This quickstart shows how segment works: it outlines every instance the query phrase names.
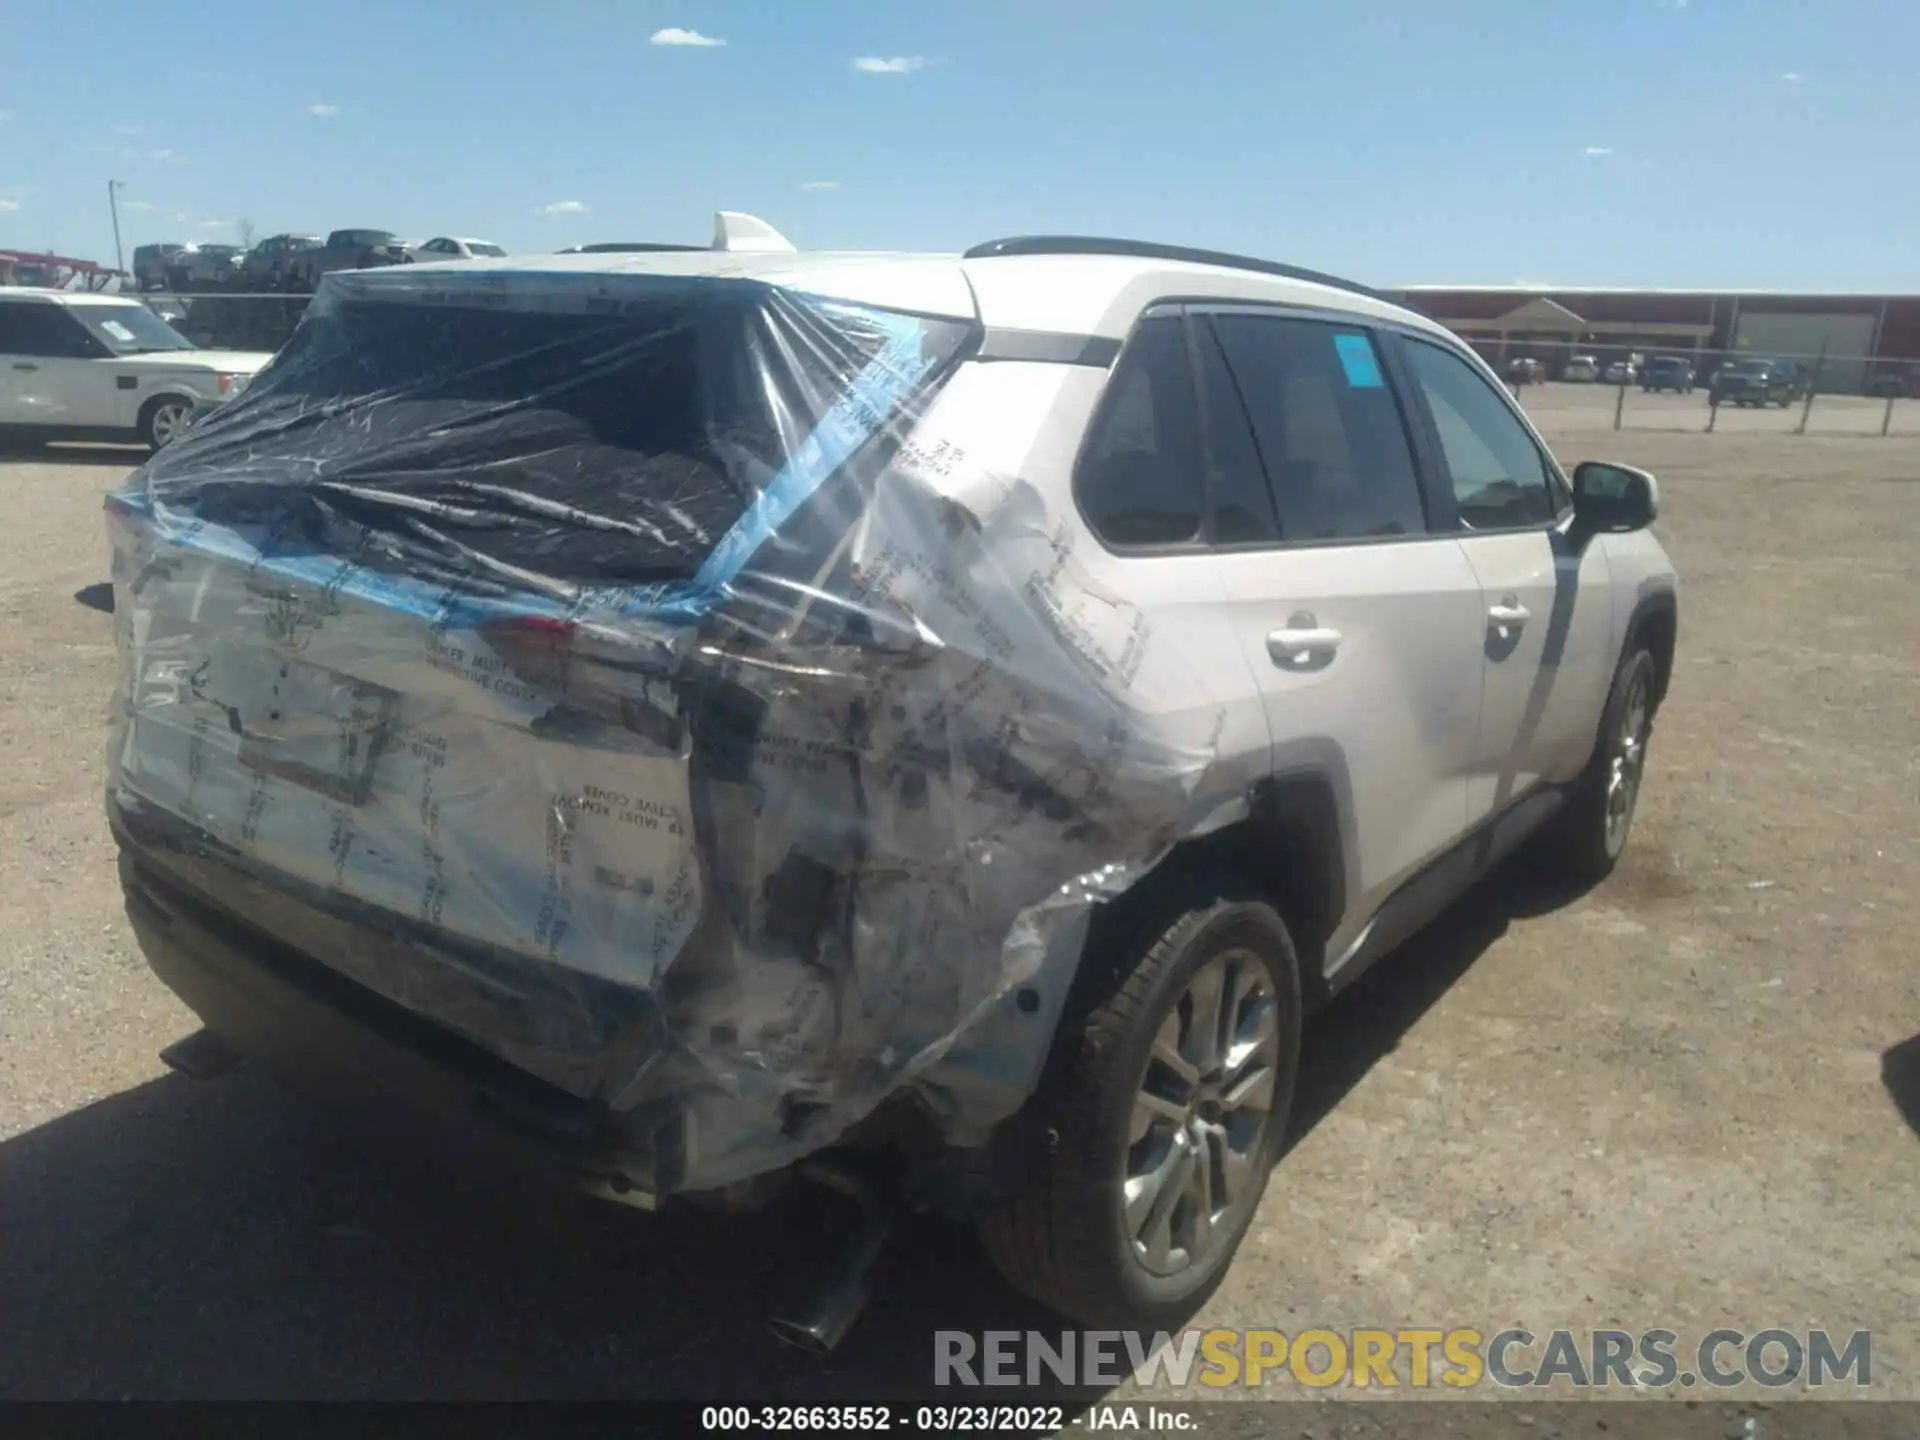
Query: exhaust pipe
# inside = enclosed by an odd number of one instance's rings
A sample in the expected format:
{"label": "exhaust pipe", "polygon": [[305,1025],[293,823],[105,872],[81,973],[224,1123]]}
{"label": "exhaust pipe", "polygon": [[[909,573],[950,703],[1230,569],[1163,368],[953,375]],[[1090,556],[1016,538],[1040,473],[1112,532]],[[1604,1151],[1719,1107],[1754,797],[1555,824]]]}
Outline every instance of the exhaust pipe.
{"label": "exhaust pipe", "polygon": [[861,1220],[853,1240],[837,1261],[829,1280],[790,1316],[775,1316],[769,1324],[778,1339],[821,1358],[833,1353],[861,1315],[869,1298],[867,1274],[890,1234],[891,1212],[875,1185],[842,1164],[818,1156],[800,1166],[800,1175],[836,1190],[854,1201],[861,1211]]}
{"label": "exhaust pipe", "polygon": [[159,1059],[173,1071],[197,1080],[210,1079],[227,1072],[241,1063],[242,1056],[226,1039],[210,1029],[203,1028],[168,1045],[159,1052]]}

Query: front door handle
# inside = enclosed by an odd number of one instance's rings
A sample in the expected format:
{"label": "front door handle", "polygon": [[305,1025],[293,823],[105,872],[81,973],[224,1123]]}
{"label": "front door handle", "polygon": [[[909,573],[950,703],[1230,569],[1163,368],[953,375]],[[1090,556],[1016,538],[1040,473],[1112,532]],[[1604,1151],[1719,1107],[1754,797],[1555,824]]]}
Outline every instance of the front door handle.
{"label": "front door handle", "polygon": [[1531,612],[1525,607],[1509,600],[1488,607],[1487,615],[1489,626],[1501,628],[1516,627],[1531,619]]}
{"label": "front door handle", "polygon": [[1292,663],[1316,655],[1330,655],[1337,650],[1342,638],[1340,632],[1329,627],[1284,627],[1269,633],[1267,640],[1269,655],[1278,664]]}
{"label": "front door handle", "polygon": [[37,364],[21,362],[17,362],[12,367],[14,370],[24,372],[37,372],[40,368]]}

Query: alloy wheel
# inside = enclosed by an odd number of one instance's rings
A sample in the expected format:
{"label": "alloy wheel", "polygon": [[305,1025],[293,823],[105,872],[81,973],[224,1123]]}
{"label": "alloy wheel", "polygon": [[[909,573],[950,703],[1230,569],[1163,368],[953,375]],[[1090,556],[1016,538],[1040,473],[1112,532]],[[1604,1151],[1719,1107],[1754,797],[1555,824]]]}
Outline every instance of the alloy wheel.
{"label": "alloy wheel", "polygon": [[1263,1146],[1278,1075],[1279,1045],[1275,988],[1266,965],[1248,950],[1231,949],[1209,958],[1191,978],[1159,1028],[1135,1094],[1122,1185],[1125,1232],[1138,1262],[1154,1275],[1173,1275],[1208,1260],[1216,1241],[1229,1242],[1246,1207],[1260,1193]]}

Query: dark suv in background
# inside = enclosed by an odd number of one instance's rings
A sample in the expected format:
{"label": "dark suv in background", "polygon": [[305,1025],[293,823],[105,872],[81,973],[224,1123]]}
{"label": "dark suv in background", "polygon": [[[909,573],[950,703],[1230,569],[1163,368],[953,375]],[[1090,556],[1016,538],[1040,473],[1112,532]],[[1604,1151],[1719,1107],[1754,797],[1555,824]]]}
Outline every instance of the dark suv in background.
{"label": "dark suv in background", "polygon": [[323,246],[291,253],[287,258],[288,271],[308,289],[316,287],[323,276],[334,271],[365,269],[411,262],[412,256],[404,242],[391,232],[374,229],[344,229],[331,232]]}
{"label": "dark suv in background", "polygon": [[1712,378],[1710,394],[1713,403],[1755,407],[1776,403],[1785,408],[1806,395],[1808,384],[1805,373],[1799,365],[1783,361],[1760,359],[1742,359],[1723,364]]}
{"label": "dark suv in background", "polygon": [[1654,356],[1648,361],[1641,375],[1642,391],[1651,392],[1670,390],[1682,394],[1691,393],[1695,385],[1696,373],[1693,363],[1683,356]]}
{"label": "dark suv in background", "polygon": [[171,258],[178,255],[187,248],[183,242],[159,242],[135,247],[132,259],[132,270],[137,288],[141,291],[161,290],[167,285],[166,266]]}

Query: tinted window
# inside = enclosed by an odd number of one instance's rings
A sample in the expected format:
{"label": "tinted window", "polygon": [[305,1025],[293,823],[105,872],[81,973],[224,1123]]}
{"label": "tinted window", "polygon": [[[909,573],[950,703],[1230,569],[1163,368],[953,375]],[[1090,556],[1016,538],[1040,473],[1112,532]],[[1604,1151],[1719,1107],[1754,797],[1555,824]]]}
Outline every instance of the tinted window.
{"label": "tinted window", "polygon": [[1254,437],[1238,387],[1210,327],[1199,328],[1199,361],[1207,427],[1209,474],[1213,507],[1212,538],[1219,543],[1270,541],[1280,538],[1280,526]]}
{"label": "tinted window", "polygon": [[60,305],[29,302],[0,302],[0,353],[49,358],[91,358],[101,353],[86,333]]}
{"label": "tinted window", "polygon": [[1193,539],[1199,531],[1202,502],[1195,400],[1181,320],[1168,317],[1144,320],[1118,360],[1076,475],[1076,490],[1090,527],[1105,540],[1120,545],[1170,544]]}
{"label": "tinted window", "polygon": [[1420,533],[1426,528],[1418,484],[1402,420],[1369,335],[1313,321],[1251,315],[1220,315],[1210,320],[1246,407],[1277,511],[1281,539],[1320,540]]}
{"label": "tinted window", "polygon": [[1472,528],[1487,529],[1550,522],[1558,510],[1556,490],[1542,452],[1501,395],[1475,369],[1457,355],[1433,345],[1415,342],[1406,347],[1411,367],[1430,409],[1462,521]]}

